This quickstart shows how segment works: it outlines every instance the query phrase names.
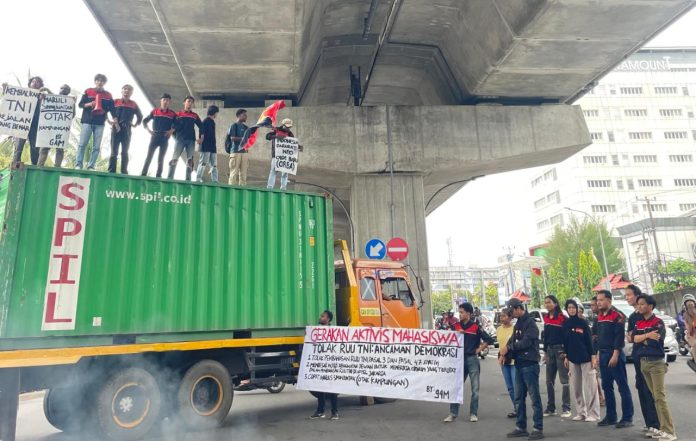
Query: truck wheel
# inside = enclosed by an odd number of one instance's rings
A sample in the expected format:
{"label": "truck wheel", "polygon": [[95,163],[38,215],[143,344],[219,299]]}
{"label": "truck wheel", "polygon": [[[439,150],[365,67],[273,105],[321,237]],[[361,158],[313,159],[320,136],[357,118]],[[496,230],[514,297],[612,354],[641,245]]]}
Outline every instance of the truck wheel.
{"label": "truck wheel", "polygon": [[187,370],[181,381],[177,395],[177,403],[179,415],[190,428],[210,428],[220,426],[227,416],[232,405],[234,388],[228,370],[219,362],[212,360],[201,360]]}
{"label": "truck wheel", "polygon": [[145,436],[159,420],[161,405],[161,396],[160,389],[156,380],[148,371],[140,368],[126,368],[111,375],[105,384],[100,388],[97,398],[97,415],[101,430],[111,439],[117,441],[127,441],[136,440]]}
{"label": "truck wheel", "polygon": [[277,394],[283,391],[287,383],[283,382],[274,382],[266,389],[272,394]]}
{"label": "truck wheel", "polygon": [[43,405],[44,414],[48,422],[54,427],[66,433],[75,433],[84,430],[87,423],[92,420],[88,415],[91,406],[85,402],[86,396],[84,389],[78,386],[74,387],[69,387],[59,386],[47,390],[44,396]]}

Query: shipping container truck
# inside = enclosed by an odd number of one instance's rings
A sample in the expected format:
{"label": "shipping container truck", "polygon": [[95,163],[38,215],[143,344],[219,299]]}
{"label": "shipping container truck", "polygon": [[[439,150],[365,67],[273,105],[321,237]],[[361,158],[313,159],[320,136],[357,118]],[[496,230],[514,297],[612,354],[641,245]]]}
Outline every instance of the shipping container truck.
{"label": "shipping container truck", "polygon": [[[50,424],[64,431],[95,431],[101,439],[134,440],[143,437],[166,416],[198,429],[220,425],[230,411],[235,385],[267,387],[282,382],[295,383],[305,326],[314,324],[323,309],[335,311],[337,325],[354,326],[420,327],[419,309],[406,267],[398,263],[352,259],[344,241],[333,241],[332,199],[327,195],[173,181],[93,172],[18,166],[0,177],[0,211],[3,215],[0,250],[0,440],[14,440],[18,393],[45,389],[44,412]],[[422,292],[422,279],[414,286]]]}

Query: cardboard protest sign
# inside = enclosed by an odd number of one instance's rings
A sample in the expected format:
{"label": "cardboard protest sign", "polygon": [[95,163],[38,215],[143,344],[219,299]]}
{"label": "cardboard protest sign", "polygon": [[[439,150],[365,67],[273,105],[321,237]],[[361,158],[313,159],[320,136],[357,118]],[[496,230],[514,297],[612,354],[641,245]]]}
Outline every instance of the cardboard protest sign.
{"label": "cardboard protest sign", "polygon": [[293,175],[297,175],[299,145],[299,141],[295,138],[291,137],[287,137],[283,138],[275,138],[274,151],[275,170],[278,172],[287,173]]}
{"label": "cardboard protest sign", "polygon": [[433,330],[365,327],[339,327],[311,326],[306,328],[306,332],[297,385],[298,389],[354,395],[441,402],[446,403],[463,402],[463,372],[464,364],[463,343],[464,335],[459,333]]}
{"label": "cardboard protest sign", "polygon": [[7,86],[0,103],[0,133],[22,139],[27,139],[40,93],[38,90],[11,86]]}
{"label": "cardboard protest sign", "polygon": [[65,148],[68,141],[75,108],[75,101],[74,97],[62,95],[46,95],[41,102],[37,139],[36,143],[39,148],[47,147],[54,148]]}

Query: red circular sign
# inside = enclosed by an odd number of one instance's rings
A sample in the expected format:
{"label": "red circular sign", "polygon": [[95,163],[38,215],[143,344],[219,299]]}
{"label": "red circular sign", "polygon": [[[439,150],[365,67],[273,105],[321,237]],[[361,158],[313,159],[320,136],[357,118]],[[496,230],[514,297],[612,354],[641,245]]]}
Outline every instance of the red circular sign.
{"label": "red circular sign", "polygon": [[397,237],[390,240],[387,244],[387,255],[393,260],[397,261],[401,261],[405,259],[408,255],[409,248],[407,242],[400,238]]}

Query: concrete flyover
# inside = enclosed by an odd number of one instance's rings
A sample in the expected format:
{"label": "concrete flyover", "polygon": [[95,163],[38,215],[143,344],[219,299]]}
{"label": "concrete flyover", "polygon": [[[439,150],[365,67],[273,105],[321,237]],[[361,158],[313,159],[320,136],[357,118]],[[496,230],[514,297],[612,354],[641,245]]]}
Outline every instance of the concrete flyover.
{"label": "concrete flyover", "polygon": [[[427,253],[424,217],[472,177],[557,162],[591,143],[580,110],[569,105],[600,78],[654,35],[696,4],[694,0],[153,0],[84,0],[152,103],[164,92],[170,92],[176,101],[191,93],[203,104],[214,102],[224,109],[218,121],[220,141],[237,107],[249,108],[252,122],[268,100],[285,99],[294,106],[281,112],[296,121],[296,132],[307,148],[301,158],[299,180],[329,187],[345,201],[354,223],[356,245],[361,245],[367,237],[403,236],[412,244],[410,262],[427,281]],[[262,141],[252,152],[251,175],[261,184],[268,171],[269,151]],[[337,215],[337,234],[348,238],[346,216]]]}

